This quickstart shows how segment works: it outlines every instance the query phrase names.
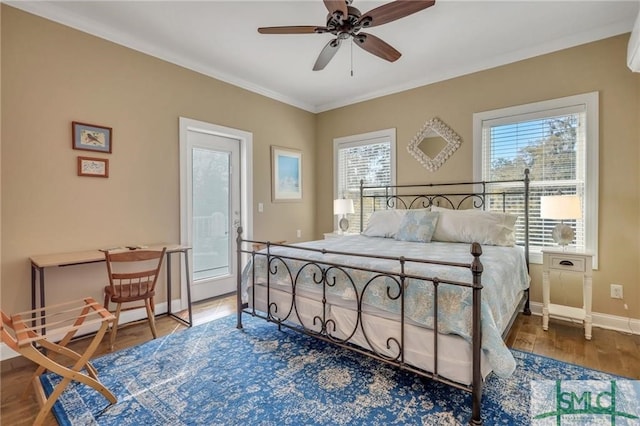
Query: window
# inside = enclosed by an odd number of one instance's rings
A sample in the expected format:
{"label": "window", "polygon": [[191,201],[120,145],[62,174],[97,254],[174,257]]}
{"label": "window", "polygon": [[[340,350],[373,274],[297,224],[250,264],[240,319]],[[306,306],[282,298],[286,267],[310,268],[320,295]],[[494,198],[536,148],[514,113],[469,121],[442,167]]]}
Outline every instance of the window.
{"label": "window", "polygon": [[[571,245],[580,250],[586,250],[594,253],[594,268],[597,268],[598,176],[598,92],[586,94],[474,114],[474,175],[477,180],[488,181],[522,179],[525,167],[530,170],[530,192],[529,209],[531,262],[541,263],[541,249],[547,247],[557,247],[551,236],[552,229],[559,221],[540,218],[540,197],[545,195],[574,194],[580,197],[582,205],[582,219],[564,221],[575,229],[576,237]],[[506,210],[523,216],[524,204],[520,202],[507,204]],[[517,239],[524,242],[524,221],[518,220]],[[489,200],[489,206],[500,201]]]}
{"label": "window", "polygon": [[[360,181],[363,180],[365,186],[380,185],[393,185],[395,181],[395,128],[380,131],[334,139],[334,199],[341,198],[353,199],[355,212],[347,217],[350,223],[349,231],[355,232],[360,230],[360,212],[362,208],[360,204]],[[373,210],[373,206],[365,205],[365,218]]]}

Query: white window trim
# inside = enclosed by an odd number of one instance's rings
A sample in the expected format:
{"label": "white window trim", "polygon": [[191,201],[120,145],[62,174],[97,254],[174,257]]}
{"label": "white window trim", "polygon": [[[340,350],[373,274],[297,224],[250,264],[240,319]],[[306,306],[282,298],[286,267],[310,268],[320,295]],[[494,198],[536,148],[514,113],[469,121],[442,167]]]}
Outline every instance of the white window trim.
{"label": "white window trim", "polygon": [[[473,157],[474,179],[478,181],[483,180],[482,173],[482,126],[484,121],[527,114],[543,113],[554,109],[582,105],[586,105],[586,130],[587,134],[585,150],[587,155],[585,183],[585,250],[593,254],[593,269],[598,269],[598,209],[599,203],[598,199],[599,189],[599,92],[582,94],[488,111],[473,114]],[[542,264],[542,252],[532,250],[530,254],[530,263]]]}
{"label": "white window trim", "polygon": [[[333,141],[333,199],[338,198],[338,181],[337,177],[338,163],[338,155],[339,149],[346,146],[349,147],[372,144],[389,141],[391,150],[390,155],[391,178],[390,185],[395,185],[396,181],[396,128],[392,128],[360,134],[336,138]],[[337,229],[337,219],[334,215],[334,229]]]}

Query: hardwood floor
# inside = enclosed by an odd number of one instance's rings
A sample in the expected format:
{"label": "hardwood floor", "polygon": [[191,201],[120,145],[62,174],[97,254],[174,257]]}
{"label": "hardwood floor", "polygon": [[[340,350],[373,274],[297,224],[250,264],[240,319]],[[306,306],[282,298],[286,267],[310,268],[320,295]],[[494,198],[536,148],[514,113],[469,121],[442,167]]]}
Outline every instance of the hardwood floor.
{"label": "hardwood floor", "polygon": [[[601,329],[593,327],[593,340],[585,341],[581,325],[551,319],[548,332],[541,330],[541,317],[520,315],[514,324],[507,340],[508,346],[522,351],[535,353],[564,361],[623,376],[640,380],[640,336]],[[1,397],[0,416],[0,425],[30,425],[34,420],[39,408],[33,391],[29,383],[34,367],[32,363],[22,358],[12,358],[1,363],[1,373],[0,390]],[[193,304],[194,322],[199,323],[218,318],[234,313],[236,309],[235,295]],[[151,340],[151,333],[146,322],[141,322],[118,329],[115,351]],[[156,320],[158,335],[162,336],[182,331],[187,327],[164,315]],[[80,339],[71,343],[69,347],[82,351],[88,343],[88,339]],[[108,340],[103,338],[103,342],[96,351],[95,357],[109,352]],[[50,413],[44,425],[57,425],[55,418]],[[30,387],[25,398],[21,398],[26,387]]]}
{"label": "hardwood floor", "polygon": [[543,331],[541,325],[542,319],[538,316],[525,316],[521,314],[514,324],[506,340],[507,345],[512,348],[541,355],[571,363],[626,377],[640,380],[640,335],[636,335],[594,327],[591,341],[585,340],[582,325],[554,319],[550,319],[549,331]]}

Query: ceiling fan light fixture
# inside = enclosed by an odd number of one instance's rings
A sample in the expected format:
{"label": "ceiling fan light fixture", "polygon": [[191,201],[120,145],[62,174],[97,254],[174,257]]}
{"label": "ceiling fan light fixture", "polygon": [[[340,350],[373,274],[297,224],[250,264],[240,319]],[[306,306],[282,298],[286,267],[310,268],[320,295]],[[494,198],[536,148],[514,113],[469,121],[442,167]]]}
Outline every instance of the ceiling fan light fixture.
{"label": "ceiling fan light fixture", "polygon": [[372,18],[369,16],[365,16],[364,18],[360,20],[359,25],[364,28],[367,28],[371,26],[372,22]]}
{"label": "ceiling fan light fixture", "polygon": [[342,26],[344,21],[343,16],[341,12],[337,11],[332,14],[331,13],[327,15],[326,24],[327,27],[334,28]]}

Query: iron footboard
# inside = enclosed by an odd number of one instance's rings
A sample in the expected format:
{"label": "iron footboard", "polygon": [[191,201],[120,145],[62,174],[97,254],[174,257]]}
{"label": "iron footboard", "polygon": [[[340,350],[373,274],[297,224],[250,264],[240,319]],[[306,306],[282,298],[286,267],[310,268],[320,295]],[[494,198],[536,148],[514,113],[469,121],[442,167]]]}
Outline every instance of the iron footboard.
{"label": "iron footboard", "polygon": [[[238,260],[237,303],[237,327],[242,328],[242,314],[248,314],[304,334],[317,338],[397,367],[468,392],[472,394],[472,416],[469,424],[482,425],[481,408],[483,380],[481,370],[481,356],[482,334],[481,320],[482,264],[480,260],[482,249],[476,242],[471,245],[471,263],[430,261],[400,257],[374,256],[298,247],[242,239],[242,228],[238,228],[237,239]],[[472,293],[472,360],[471,385],[465,385],[449,379],[439,374],[438,332],[433,332],[433,362],[431,371],[410,364],[405,360],[406,316],[406,288],[419,282],[430,285],[433,308],[432,330],[439,330],[438,294],[444,286],[455,286]],[[398,336],[385,336],[386,346],[383,350],[377,349],[373,342],[374,337],[366,329],[366,301],[370,292],[383,288],[389,303],[396,307],[399,326]],[[338,283],[352,290],[355,325],[352,329],[339,331],[338,325],[330,314],[332,297]],[[461,282],[411,274],[406,266],[415,263],[430,263],[468,269],[471,273],[471,282]],[[383,259],[396,265],[392,270],[375,269],[322,260],[309,260],[308,253],[313,253],[321,259],[330,255]],[[310,288],[314,289],[321,307],[310,316],[299,306],[301,294]],[[290,301],[277,302],[271,294],[277,289],[282,289],[282,277],[289,283]],[[256,307],[256,288],[260,287],[266,289],[266,302],[263,310]],[[356,272],[367,274],[365,285],[357,285],[352,276]],[[243,275],[248,282],[250,304],[243,301]],[[262,251],[249,250],[255,243],[267,245]],[[247,269],[242,273],[242,263],[247,263]],[[359,346],[353,343],[357,335],[359,339]],[[264,268],[257,270],[256,263],[260,263]],[[284,247],[289,254],[281,254]]]}

